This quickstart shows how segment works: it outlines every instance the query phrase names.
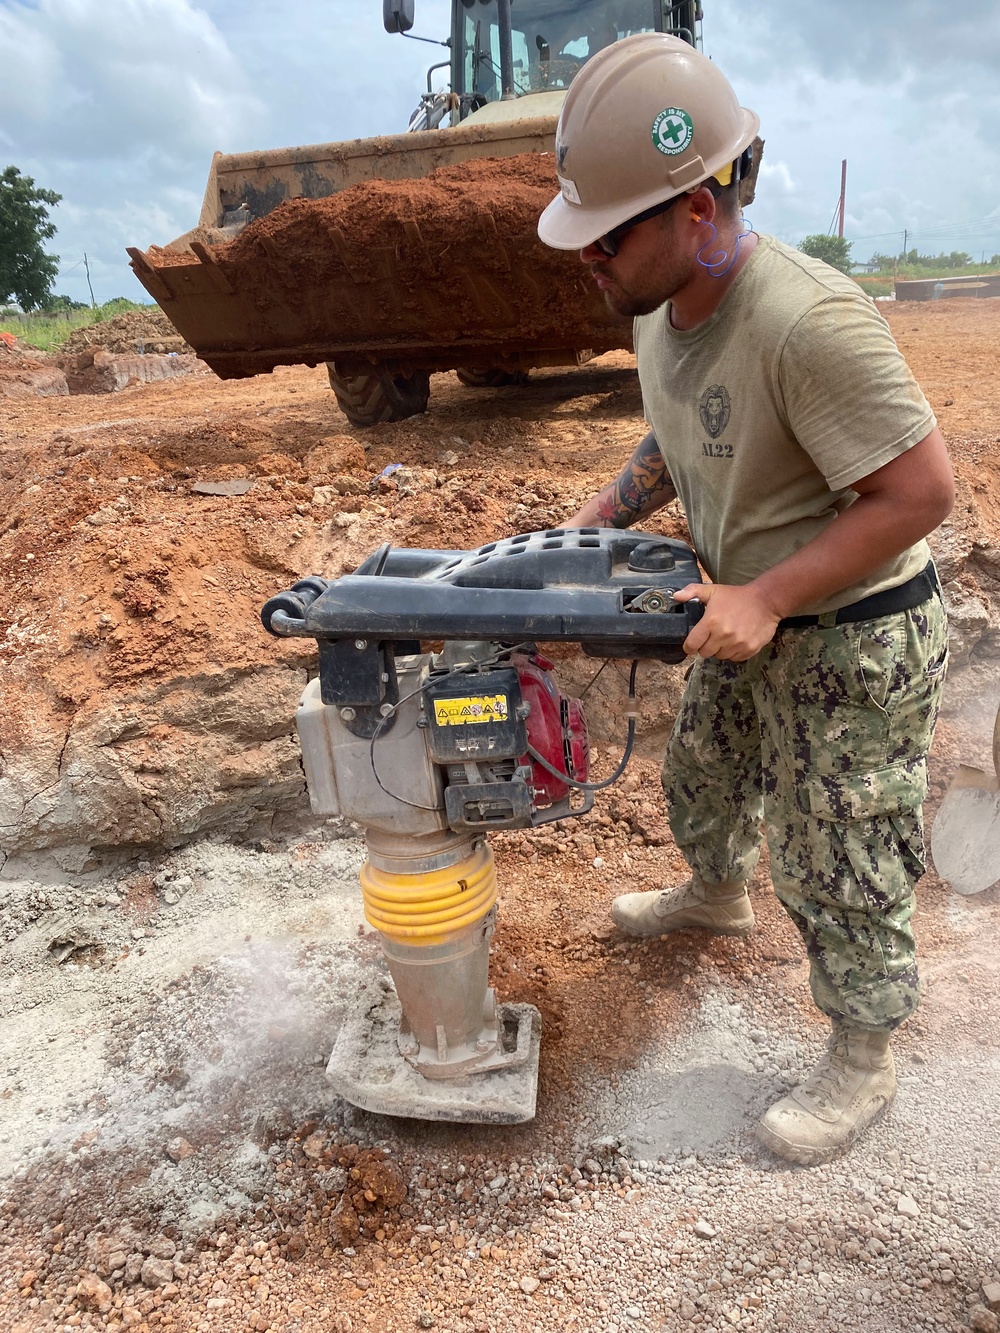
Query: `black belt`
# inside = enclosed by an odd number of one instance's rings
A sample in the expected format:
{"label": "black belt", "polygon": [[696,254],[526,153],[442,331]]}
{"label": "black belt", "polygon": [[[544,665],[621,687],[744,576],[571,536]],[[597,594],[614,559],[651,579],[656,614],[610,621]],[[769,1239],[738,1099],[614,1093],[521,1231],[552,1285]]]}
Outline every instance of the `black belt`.
{"label": "black belt", "polygon": [[[915,608],[936,594],[940,595],[940,587],[934,563],[930,561],[922,571],[904,583],[871,595],[853,603],[837,609],[835,613],[835,624],[851,623],[879,618]],[[819,615],[799,615],[780,620],[777,629],[816,627],[820,625],[824,617]]]}

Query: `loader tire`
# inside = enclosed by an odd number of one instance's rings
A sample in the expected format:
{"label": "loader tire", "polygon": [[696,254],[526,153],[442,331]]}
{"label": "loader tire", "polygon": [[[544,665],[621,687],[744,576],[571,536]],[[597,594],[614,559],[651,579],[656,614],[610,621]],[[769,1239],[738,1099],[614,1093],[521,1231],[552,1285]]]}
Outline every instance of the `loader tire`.
{"label": "loader tire", "polygon": [[333,362],[327,364],[330,383],[341,409],[352,425],[362,427],[393,421],[398,421],[426,411],[429,397],[429,372],[417,371],[409,376],[382,374],[375,371],[363,375],[343,376],[337,373]]}
{"label": "loader tire", "polygon": [[509,372],[497,366],[484,371],[462,368],[456,370],[457,377],[461,383],[467,387],[477,388],[488,387],[503,387],[524,384],[528,378],[528,372],[523,370]]}

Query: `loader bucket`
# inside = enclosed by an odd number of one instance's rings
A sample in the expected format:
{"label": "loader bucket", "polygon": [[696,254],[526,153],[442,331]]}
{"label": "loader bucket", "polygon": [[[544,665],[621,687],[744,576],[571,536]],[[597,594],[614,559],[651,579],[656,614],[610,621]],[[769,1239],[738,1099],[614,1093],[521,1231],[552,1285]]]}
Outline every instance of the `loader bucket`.
{"label": "loader bucket", "polygon": [[631,346],[631,322],[612,316],[576,255],[549,250],[535,236],[536,218],[558,189],[553,151],[559,95],[549,93],[486,107],[454,128],[259,153],[215,156],[199,226],[164,248],[129,249],[133,270],[185,339],[221,378],[242,378],[284,365],[332,362],[344,376],[377,371],[395,375],[462,367],[481,370],[579,363],[592,354]]}

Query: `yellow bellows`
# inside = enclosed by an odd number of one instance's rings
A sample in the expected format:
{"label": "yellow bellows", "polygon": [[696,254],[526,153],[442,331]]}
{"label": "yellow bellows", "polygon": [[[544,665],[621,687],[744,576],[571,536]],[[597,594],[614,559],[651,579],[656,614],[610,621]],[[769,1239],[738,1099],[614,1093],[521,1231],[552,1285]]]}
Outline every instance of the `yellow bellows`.
{"label": "yellow bellows", "polygon": [[484,918],[494,906],[497,896],[495,865],[490,847],[484,842],[466,859],[446,869],[416,874],[399,874],[383,871],[366,862],[360,873],[366,920],[385,936],[400,943],[419,946],[440,944]]}

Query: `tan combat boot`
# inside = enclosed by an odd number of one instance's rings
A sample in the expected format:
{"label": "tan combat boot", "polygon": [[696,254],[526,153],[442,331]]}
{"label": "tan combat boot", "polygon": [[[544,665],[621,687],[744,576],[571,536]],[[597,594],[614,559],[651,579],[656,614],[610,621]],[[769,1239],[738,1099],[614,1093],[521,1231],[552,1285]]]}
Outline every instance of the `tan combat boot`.
{"label": "tan combat boot", "polygon": [[826,1162],[846,1150],[893,1100],[896,1090],[896,1079],[888,1032],[860,1029],[837,1019],[823,1056],[807,1079],[769,1109],[758,1125],[758,1135],[764,1145],[779,1157],[800,1165],[811,1166]]}
{"label": "tan combat boot", "polygon": [[686,883],[676,888],[621,895],[614,900],[612,907],[612,919],[625,933],[634,936],[656,936],[683,929],[698,929],[721,935],[744,936],[753,931],[755,920],[745,883],[737,881],[709,884],[694,875]]}

